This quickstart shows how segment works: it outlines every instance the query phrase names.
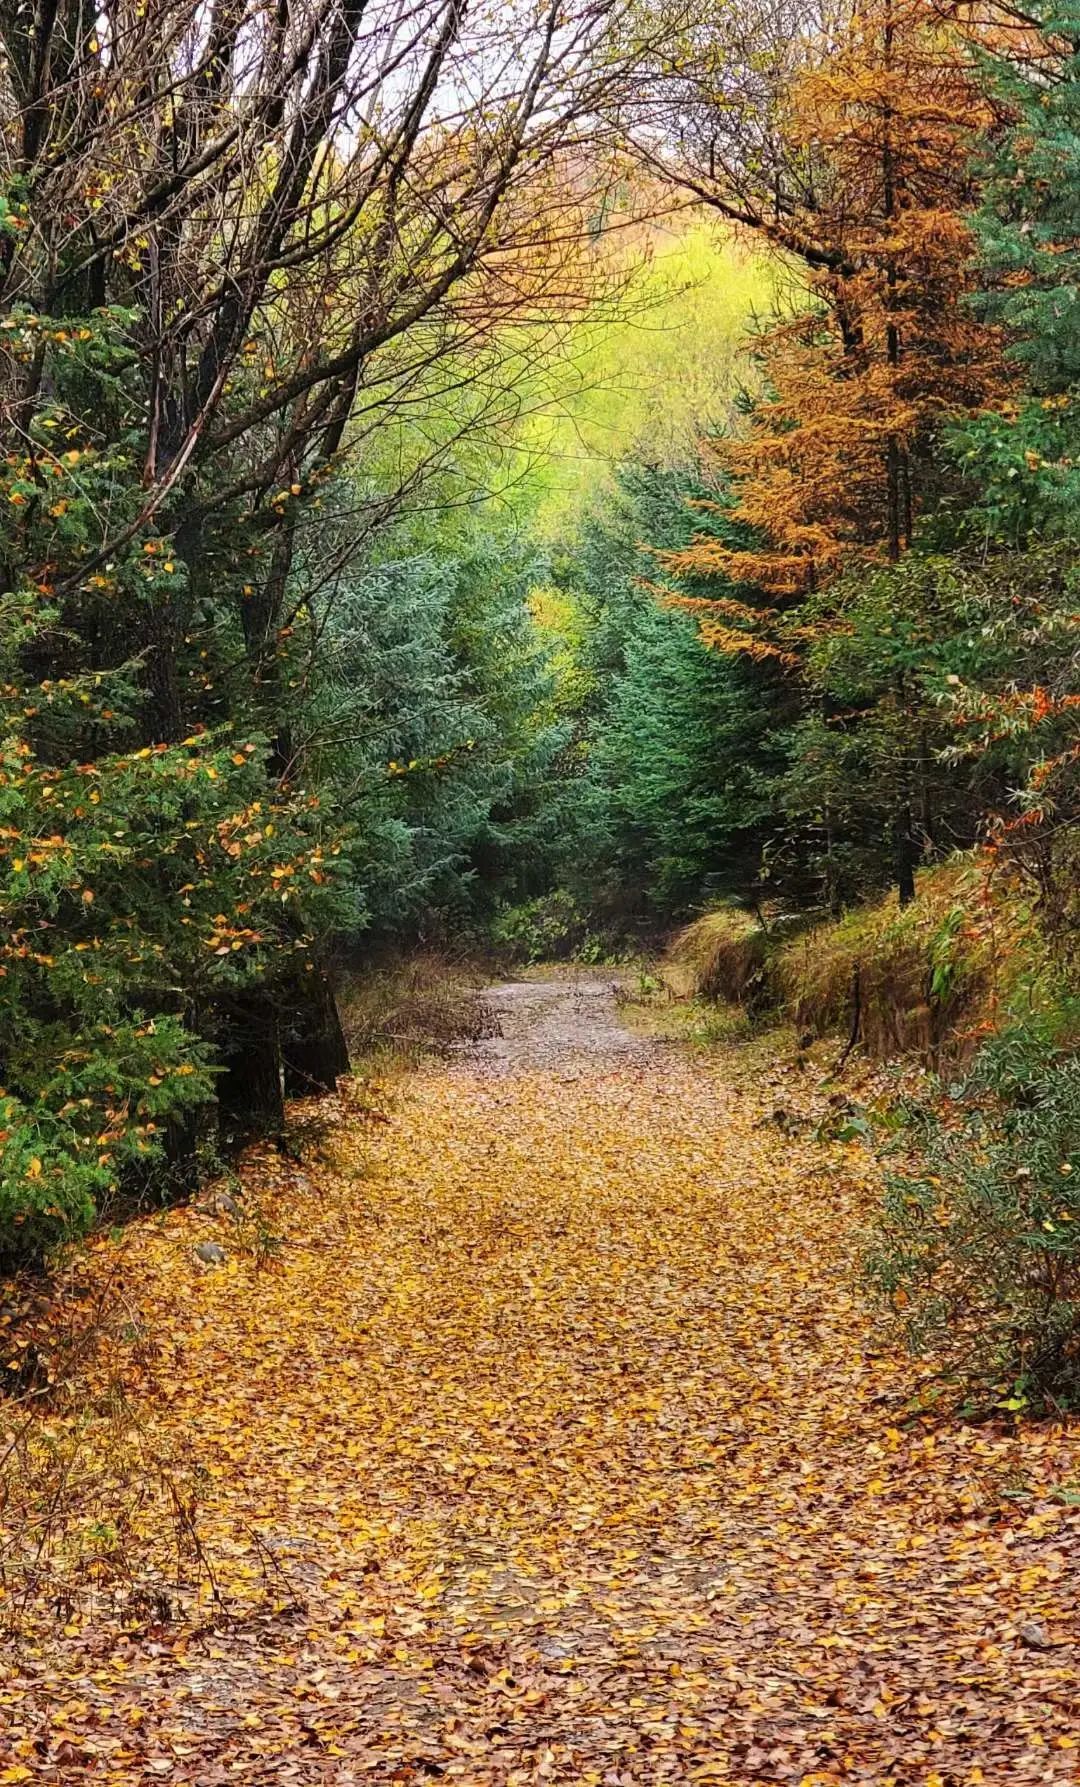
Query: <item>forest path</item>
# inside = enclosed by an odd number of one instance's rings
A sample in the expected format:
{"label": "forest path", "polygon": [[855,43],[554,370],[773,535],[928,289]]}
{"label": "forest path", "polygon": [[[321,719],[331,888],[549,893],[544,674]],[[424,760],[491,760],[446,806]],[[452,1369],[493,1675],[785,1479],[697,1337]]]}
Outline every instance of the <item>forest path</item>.
{"label": "forest path", "polygon": [[[188,1209],[135,1225],[123,1241],[124,1323],[104,1350],[139,1416],[126,1466],[102,1405],[109,1380],[101,1361],[87,1381],[79,1454],[89,1517],[120,1524],[127,1567],[175,1594],[168,1500],[191,1495],[202,1597],[178,1622],[155,1617],[102,1588],[72,1611],[65,1633],[38,1632],[0,1681],[8,1738],[0,1782],[387,1783],[451,1781],[479,1787],[891,1782],[921,1787],[1078,1780],[1077,1511],[1045,1490],[1068,1466],[1070,1442],[1058,1432],[903,1424],[905,1363],[879,1345],[853,1277],[870,1170],[860,1148],[776,1129],[774,1085],[740,1083],[724,1062],[627,1031],[607,977],[596,975],[510,984],[490,993],[504,1034],[412,1076],[386,1119],[366,1110],[363,1088],[311,1133],[303,1167],[267,1153],[252,1161],[247,1194],[278,1243],[244,1254],[227,1219]],[[227,1251],[224,1267],[200,1267],[192,1247],[213,1234]],[[116,1242],[103,1239],[81,1271],[115,1273]]]}

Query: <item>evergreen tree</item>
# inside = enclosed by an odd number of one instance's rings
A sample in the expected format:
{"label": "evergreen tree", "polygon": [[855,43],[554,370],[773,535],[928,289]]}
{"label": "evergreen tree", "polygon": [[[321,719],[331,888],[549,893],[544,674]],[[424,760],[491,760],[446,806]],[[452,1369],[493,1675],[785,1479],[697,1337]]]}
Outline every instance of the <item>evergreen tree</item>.
{"label": "evergreen tree", "polygon": [[1080,812],[1080,691],[1075,652],[1075,546],[1080,527],[1080,11],[1067,4],[1035,7],[1017,44],[985,61],[985,79],[1005,122],[982,146],[982,202],[974,218],[981,286],[978,307],[1004,333],[1021,385],[1014,398],[954,429],[950,445],[968,481],[962,499],[938,516],[937,537],[977,560],[984,595],[986,655],[953,693],[958,747],[972,761],[1008,751],[1012,772],[1008,797],[987,817],[992,844],[1035,881],[1041,910],[1060,947],[1075,949],[1077,856],[1074,840]]}
{"label": "evergreen tree", "polygon": [[770,779],[762,759],[767,757],[769,714],[743,669],[707,653],[689,616],[651,606],[640,611],[627,644],[628,666],[614,681],[591,763],[593,783],[605,793],[613,842],[613,868],[625,886],[641,885],[649,907],[663,915],[684,913],[719,891],[744,891],[756,881],[761,837],[770,813]]}
{"label": "evergreen tree", "polygon": [[1033,539],[1075,539],[1080,528],[1080,48],[1080,11],[1065,4],[1033,9],[1040,33],[1028,43],[1030,60],[1000,57],[985,60],[985,80],[1009,123],[982,146],[982,202],[973,219],[979,257],[981,312],[1005,332],[1008,359],[1021,371],[1022,387],[1016,398],[954,431],[953,446],[969,482],[948,516],[952,534],[977,546],[1023,546]]}
{"label": "evergreen tree", "polygon": [[[956,757],[957,733],[949,697],[978,674],[1007,674],[1016,664],[989,636],[990,592],[980,569],[957,558],[927,556],[915,550],[895,566],[883,566],[868,576],[850,574],[803,606],[808,638],[803,668],[807,708],[787,740],[791,758],[777,795],[816,879],[815,897],[833,911],[880,890],[896,871],[896,851],[913,842],[920,862],[975,843],[988,807],[1000,793],[1007,754],[998,749],[978,760]],[[896,837],[896,814],[904,813],[910,837]]]}
{"label": "evergreen tree", "polygon": [[[2,1079],[0,1254],[27,1257],[86,1220],[121,1184],[171,1186],[164,1156],[181,1184],[191,1181],[197,1112],[215,1093],[226,1129],[277,1117],[281,1099],[276,1044],[271,1075],[260,1080],[246,1027],[253,1002],[292,1001],[285,989],[312,972],[312,925],[326,926],[338,849],[320,799],[281,772],[281,739],[269,739],[247,677],[236,675],[245,645],[234,616],[249,559],[213,534],[221,555],[214,589],[189,591],[185,566],[154,527],[138,525],[143,499],[131,443],[140,397],[130,380],[125,318],[107,310],[59,321],[24,315],[8,331],[9,353],[40,358],[47,369],[37,402],[24,415],[24,444],[0,470],[0,547],[7,589],[0,614],[0,856],[4,926],[0,950],[0,1072]],[[179,599],[190,605],[191,621],[176,658],[188,730],[173,740],[160,738],[153,653],[139,649],[148,616]],[[131,536],[98,570],[83,571],[102,514]]]}
{"label": "evergreen tree", "polygon": [[570,730],[555,708],[552,674],[527,604],[540,564],[535,547],[510,524],[481,513],[464,524],[450,515],[443,526],[402,521],[363,565],[351,567],[315,622],[322,639],[308,721],[311,762],[337,789],[352,831],[349,932],[370,926],[379,935],[406,932],[452,916],[469,926],[478,923],[500,897],[519,898],[545,883],[564,826],[567,789],[560,758]]}
{"label": "evergreen tree", "polygon": [[755,880],[761,843],[767,833],[770,781],[781,760],[776,738],[778,681],[772,670],[706,650],[682,604],[694,600],[689,579],[658,583],[657,544],[675,550],[705,528],[729,540],[738,536],[715,492],[707,493],[693,475],[630,464],[620,468],[611,496],[588,517],[564,570],[584,614],[583,660],[590,674],[579,722],[582,734],[583,782],[570,880],[581,886],[581,865],[609,889],[609,897],[665,916],[685,911],[719,891],[746,892]]}

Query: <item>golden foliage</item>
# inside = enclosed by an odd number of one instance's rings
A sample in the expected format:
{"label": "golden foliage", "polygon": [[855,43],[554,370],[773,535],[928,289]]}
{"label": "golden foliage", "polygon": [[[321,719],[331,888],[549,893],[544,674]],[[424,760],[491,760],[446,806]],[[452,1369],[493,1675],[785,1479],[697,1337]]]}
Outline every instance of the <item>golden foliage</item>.
{"label": "golden foliage", "polygon": [[[667,1045],[609,1038],[603,990],[557,986],[552,1055],[431,1066],[375,1121],[368,1088],[316,1113],[301,1165],[269,1150],[247,1161],[237,1219],[214,1209],[173,1210],[100,1240],[54,1289],[54,1315],[89,1310],[111,1282],[115,1318],[39,1404],[7,1405],[4,1428],[30,1428],[40,1496],[30,1538],[51,1576],[0,1679],[0,1780],[219,1783],[455,1780],[469,1787],[645,1787],[702,1782],[1066,1783],[1074,1778],[1076,1595],[1075,1437],[1058,1426],[965,1425],[917,1415],[908,1359],[890,1353],[851,1290],[857,1227],[875,1184],[861,1145],[777,1130],[771,1108],[798,1095],[782,1064],[762,1064],[752,1084]],[[9,1452],[3,1538],[8,1591],[21,1482]],[[254,1208],[273,1247],[246,1242]],[[224,1262],[202,1264],[193,1247],[212,1240]],[[589,1006],[605,1046],[580,1033]]]}

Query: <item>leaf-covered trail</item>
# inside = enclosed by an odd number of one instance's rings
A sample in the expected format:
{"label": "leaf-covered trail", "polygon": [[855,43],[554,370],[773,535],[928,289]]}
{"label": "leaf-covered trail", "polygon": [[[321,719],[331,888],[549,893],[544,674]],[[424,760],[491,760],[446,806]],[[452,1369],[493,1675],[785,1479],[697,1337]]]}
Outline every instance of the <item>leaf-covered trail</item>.
{"label": "leaf-covered trail", "polygon": [[[1054,1488],[1077,1474],[1074,1443],[1062,1430],[896,1425],[906,1366],[876,1338],[851,1278],[868,1168],[857,1147],[784,1136],[763,1120],[776,1092],[730,1082],[719,1065],[623,1031],[606,984],[545,983],[501,994],[506,1039],[416,1075],[384,1123],[347,1109],[304,1166],[263,1159],[264,1196],[284,1244],[277,1265],[259,1272],[231,1252],[227,1221],[187,1211],[139,1225],[123,1245],[129,1386],[139,1399],[144,1455],[172,1457],[175,1480],[198,1488],[198,1537],[232,1620],[215,1619],[213,1605],[124,1634],[103,1600],[74,1612],[63,1635],[39,1631],[0,1686],[9,1732],[0,1781],[330,1782],[587,1783],[1018,1783],[1080,1780],[1076,1512]],[[154,1494],[124,1528],[141,1567],[176,1576]],[[213,1232],[231,1253],[224,1269],[200,1269],[191,1246]],[[85,1270],[104,1273],[113,1242],[102,1242]]]}

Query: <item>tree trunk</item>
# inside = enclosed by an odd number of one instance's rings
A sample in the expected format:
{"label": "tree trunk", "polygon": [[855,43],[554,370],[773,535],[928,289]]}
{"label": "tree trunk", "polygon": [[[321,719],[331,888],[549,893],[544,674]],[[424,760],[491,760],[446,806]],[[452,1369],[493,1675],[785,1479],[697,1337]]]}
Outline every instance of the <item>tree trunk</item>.
{"label": "tree trunk", "polygon": [[176,599],[170,596],[154,600],[147,612],[145,642],[148,685],[151,697],[148,718],[148,743],[175,743],[184,733],[184,715],[177,658],[178,628]]}
{"label": "tree trunk", "polygon": [[206,1106],[183,1114],[168,1122],[164,1145],[164,1172],[161,1185],[162,1201],[171,1203],[190,1196],[197,1190],[199,1179],[198,1147],[203,1118],[206,1114]]}
{"label": "tree trunk", "polygon": [[917,859],[917,843],[913,833],[913,818],[910,804],[904,804],[897,817],[895,837],[896,843],[896,875],[900,907],[906,907],[916,898],[915,870]]}
{"label": "tree trunk", "polygon": [[932,756],[925,730],[920,733],[919,757],[920,822],[923,835],[923,845],[924,855],[935,854],[937,849],[930,769]]}
{"label": "tree trunk", "polygon": [[[889,562],[897,563],[903,549],[911,547],[912,498],[907,448],[895,433],[889,433],[886,451],[886,524]],[[894,254],[890,249],[886,274],[886,359],[892,375],[891,394],[895,398],[897,377],[901,359],[901,338],[896,318],[898,270]],[[883,113],[882,167],[884,217],[891,224],[898,210],[897,177],[893,140],[893,114],[891,104],[886,103]],[[884,67],[887,74],[892,71],[894,30],[891,6],[886,0],[883,37]]]}
{"label": "tree trunk", "polygon": [[334,1090],[338,1078],[349,1070],[349,1053],[330,980],[322,968],[318,965],[296,989],[294,1011],[282,1040],[285,1091],[288,1096],[301,1097]]}
{"label": "tree trunk", "polygon": [[167,1207],[192,1196],[198,1188],[200,1173],[199,1144],[206,1107],[184,1112],[168,1120],[164,1127],[161,1153],[150,1159],[127,1164],[121,1174],[120,1187],[121,1199],[142,1209]]}
{"label": "tree trunk", "polygon": [[281,1135],[285,1124],[278,1022],[273,999],[265,993],[252,991],[235,995],[219,1012],[223,1033],[220,1053],[223,1067],[217,1081],[219,1129],[223,1145],[230,1149],[258,1136]]}
{"label": "tree trunk", "polygon": [[181,646],[205,573],[203,530],[196,520],[184,520],[177,530],[174,543],[175,556],[187,566],[187,591],[155,596],[148,610],[146,625],[147,678],[151,694],[148,743],[175,743],[187,731],[180,661]]}

